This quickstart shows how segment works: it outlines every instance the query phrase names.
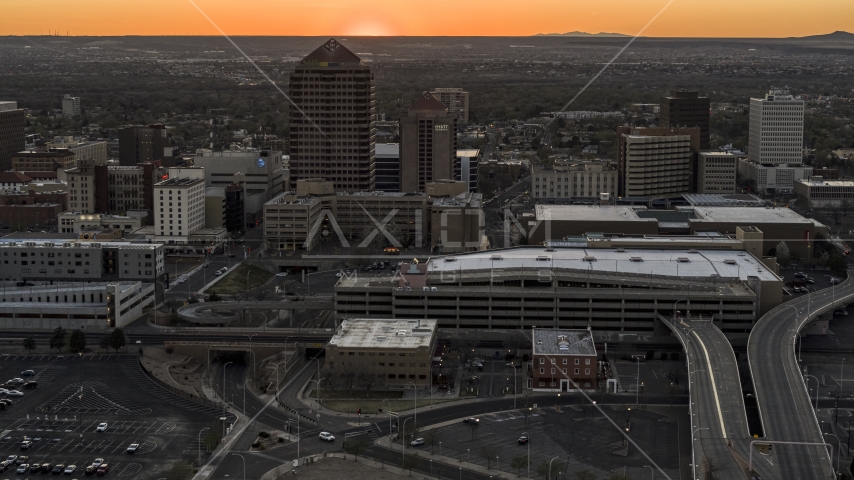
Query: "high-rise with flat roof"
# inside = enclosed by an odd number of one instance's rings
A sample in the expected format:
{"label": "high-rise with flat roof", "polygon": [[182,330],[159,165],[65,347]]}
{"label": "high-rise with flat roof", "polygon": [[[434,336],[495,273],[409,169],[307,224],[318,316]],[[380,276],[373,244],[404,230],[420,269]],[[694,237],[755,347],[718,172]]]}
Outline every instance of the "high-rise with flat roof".
{"label": "high-rise with flat roof", "polygon": [[456,114],[461,122],[467,123],[469,119],[469,93],[460,88],[435,88],[429,92],[445,105],[451,112]]}
{"label": "high-rise with flat roof", "polygon": [[751,162],[768,165],[799,165],[803,161],[804,100],[794,98],[786,89],[773,89],[763,98],[750,98],[750,109],[748,158]]}
{"label": "high-rise with flat roof", "polygon": [[700,128],[638,128],[625,126],[618,128],[618,197],[634,197],[667,198],[693,191],[692,171],[700,142]]}
{"label": "high-rise with flat roof", "polygon": [[376,190],[391,192],[396,192],[400,191],[400,145],[396,143],[377,143],[375,147],[376,151],[375,167],[376,171]]}
{"label": "high-rise with flat roof", "polygon": [[18,109],[16,101],[0,101],[0,171],[5,171],[11,169],[11,156],[16,153],[25,149],[25,138],[24,134],[25,120],[25,114],[23,109]]}
{"label": "high-rise with flat roof", "polygon": [[427,183],[439,180],[455,180],[454,170],[456,158],[456,138],[457,116],[449,111],[445,105],[428,92],[424,92],[410,107],[406,116],[400,119],[401,140],[400,147],[400,192],[423,192]]}
{"label": "high-rise with flat roof", "polygon": [[737,163],[738,159],[734,154],[725,152],[700,152],[697,165],[697,193],[704,194],[732,194],[736,193],[736,174],[738,169]]}
{"label": "high-rise with flat roof", "polygon": [[74,97],[68,94],[65,94],[62,100],[62,108],[63,116],[68,117],[73,117],[80,116],[81,112],[80,101],[80,97]]}
{"label": "high-rise with flat roof", "polygon": [[698,92],[692,91],[672,91],[667,95],[661,97],[660,106],[660,124],[665,127],[696,127],[700,129],[700,150],[708,150],[710,146],[710,97],[700,97]]}
{"label": "high-rise with flat roof", "polygon": [[169,144],[166,134],[166,125],[156,125],[142,126],[138,125],[119,128],[119,164],[123,166],[134,166],[140,163],[150,162],[156,160],[163,160],[165,147]]}
{"label": "high-rise with flat roof", "polygon": [[154,212],[155,236],[167,240],[163,237],[174,237],[174,243],[187,243],[187,237],[203,228],[205,224],[205,182],[203,178],[193,178],[181,177],[177,178],[170,178],[154,185],[154,198],[156,207]]}
{"label": "high-rise with flat roof", "polygon": [[375,125],[376,119],[374,78],[369,66],[335,39],[333,37],[303,59],[290,76],[290,94],[294,104],[289,107],[290,176],[292,184],[301,179],[320,178],[331,181],[337,191],[369,191],[375,189]]}

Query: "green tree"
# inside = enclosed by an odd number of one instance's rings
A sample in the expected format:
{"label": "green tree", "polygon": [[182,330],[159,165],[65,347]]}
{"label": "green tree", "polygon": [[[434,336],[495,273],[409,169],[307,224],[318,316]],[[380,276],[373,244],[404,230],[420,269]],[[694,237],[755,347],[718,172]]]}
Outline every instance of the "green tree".
{"label": "green tree", "polygon": [[848,268],[848,264],[845,258],[842,254],[836,251],[829,255],[826,263],[831,272],[831,274],[838,277],[843,278],[847,275]]}
{"label": "green tree", "polygon": [[84,351],[86,347],[86,339],[85,335],[81,330],[77,329],[72,331],[69,342],[70,351],[75,353]]}
{"label": "green tree", "polygon": [[586,470],[581,470],[574,473],[575,480],[596,480],[597,477],[596,474],[585,469]]}
{"label": "green tree", "polygon": [[491,460],[496,459],[498,452],[498,448],[494,445],[486,445],[481,447],[478,451],[479,455],[487,461],[488,470],[491,469]]}
{"label": "green tree", "polygon": [[67,333],[65,329],[61,327],[57,327],[54,331],[52,336],[49,342],[49,346],[51,350],[56,349],[61,351],[64,346],[65,342],[66,333]]}
{"label": "green tree", "polygon": [[405,454],[402,459],[402,468],[409,471],[410,477],[412,473],[412,470],[416,468],[420,465],[422,460],[419,456],[412,454]]}
{"label": "green tree", "polygon": [[560,470],[559,466],[555,465],[555,461],[550,463],[544,461],[538,465],[536,469],[537,474],[543,477],[550,478],[550,467],[552,472],[556,472]]}
{"label": "green tree", "polygon": [[358,438],[350,438],[344,443],[343,448],[345,452],[354,455],[354,460],[357,461],[358,455],[363,453],[369,448],[370,444],[367,440],[362,439]]}
{"label": "green tree", "polygon": [[441,438],[441,434],[438,429],[430,429],[425,432],[423,437],[425,442],[431,447],[431,454],[435,453],[434,452],[434,446],[438,443],[440,438]]}
{"label": "green tree", "polygon": [[106,351],[109,348],[110,344],[110,334],[108,333],[102,336],[99,342],[99,346],[102,350]]}
{"label": "green tree", "polygon": [[775,255],[778,263],[783,266],[788,266],[791,261],[790,251],[788,247],[784,241],[780,241],[777,245],[775,249]]}
{"label": "green tree", "polygon": [[526,468],[528,464],[528,460],[527,456],[518,456],[511,459],[510,465],[512,469],[516,469],[518,476],[521,469]]}
{"label": "green tree", "polygon": [[109,340],[109,346],[117,352],[126,345],[126,338],[122,329],[116,327],[110,335]]}
{"label": "green tree", "polygon": [[208,296],[206,300],[206,301],[211,302],[215,302],[220,301],[222,300],[221,296],[217,295],[215,291],[212,290],[210,294]]}
{"label": "green tree", "polygon": [[34,338],[32,337],[28,337],[23,339],[23,347],[31,353],[36,347],[36,343]]}

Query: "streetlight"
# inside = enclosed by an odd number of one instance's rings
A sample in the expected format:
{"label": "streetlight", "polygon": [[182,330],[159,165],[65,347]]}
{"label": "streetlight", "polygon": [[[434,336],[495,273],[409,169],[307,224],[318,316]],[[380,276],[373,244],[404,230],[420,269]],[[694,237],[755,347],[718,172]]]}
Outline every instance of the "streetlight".
{"label": "streetlight", "polygon": [[841,442],[840,440],[835,434],[831,433],[825,433],[822,435],[826,436],[830,436],[835,437],[838,443],[837,447],[837,464],[836,468],[837,476],[839,473],[839,460],[842,453],[841,450]]}
{"label": "streetlight", "polygon": [[648,465],[644,465],[644,468],[650,468],[651,474],[651,480],[654,480],[654,472],[653,467]]}
{"label": "streetlight", "polygon": [[253,382],[255,379],[255,360],[254,353],[252,350],[252,337],[256,336],[258,334],[247,335],[249,334],[245,334],[242,336],[246,336],[249,337],[249,350],[251,357],[251,358],[253,365]]}
{"label": "streetlight", "polygon": [[409,384],[413,386],[414,404],[414,427],[417,428],[417,386],[414,382],[409,382]]}
{"label": "streetlight", "polygon": [[636,390],[636,406],[639,405],[639,373],[640,359],[644,356],[640,355],[632,355],[632,357],[636,359],[637,365]]}
{"label": "streetlight", "polygon": [[227,417],[223,416],[219,418],[222,422],[222,437],[224,438],[226,433],[224,424]]}
{"label": "streetlight", "polygon": [[402,451],[402,464],[401,468],[405,468],[405,437],[406,437],[404,433],[405,431],[405,426],[407,421],[413,417],[408,417],[410,418],[405,419],[402,427],[400,430],[401,441]]}
{"label": "streetlight", "polygon": [[516,397],[517,393],[516,380],[516,367],[514,362],[513,366],[514,378],[514,399],[513,397],[514,403],[514,407],[513,405],[514,411],[516,408]]}
{"label": "streetlight", "polygon": [[843,388],[843,380],[844,366],[845,358],[843,357],[842,359],[840,371],[840,380],[839,384],[840,395],[842,394]]}
{"label": "streetlight", "polygon": [[808,386],[808,378],[812,378],[816,380],[817,388],[816,386],[815,403],[815,409],[817,413],[819,411],[818,406],[818,396],[819,392],[820,384],[819,380],[815,376],[807,374],[805,375],[804,376],[805,382]]}
{"label": "streetlight", "polygon": [[551,467],[553,460],[559,458],[557,455],[550,460],[548,470],[548,479],[551,480]]}
{"label": "streetlight", "polygon": [[316,383],[316,388],[317,394],[316,396],[318,400],[318,406],[319,404],[318,413],[318,423],[320,423],[320,419],[319,417],[322,406],[320,402],[319,395],[319,387],[320,381],[325,380],[325,378],[320,378],[316,380],[309,380]]}
{"label": "streetlight", "polygon": [[243,462],[243,480],[246,480],[246,469],[245,458],[240,454],[236,453],[232,453],[232,455],[240,456]]}
{"label": "streetlight", "polygon": [[708,430],[711,428],[707,427],[697,427],[692,433],[692,447],[695,440],[695,436],[698,431],[701,430]]}
{"label": "streetlight", "polygon": [[529,437],[527,432],[523,432],[522,434],[527,440],[526,444],[527,448],[527,478],[530,479],[530,437]]}
{"label": "streetlight", "polygon": [[223,401],[223,407],[225,411],[225,406],[227,402],[226,399],[224,392],[225,390],[225,383],[226,385],[225,378],[225,374],[227,365],[232,363],[234,362],[227,362],[224,364],[223,371],[223,385],[222,389],[223,393],[222,395]]}
{"label": "streetlight", "polygon": [[201,467],[201,452],[200,454],[201,448],[201,444],[200,437],[203,432],[210,429],[207,427],[203,427],[205,428],[201,429],[198,435],[198,459],[199,467]]}

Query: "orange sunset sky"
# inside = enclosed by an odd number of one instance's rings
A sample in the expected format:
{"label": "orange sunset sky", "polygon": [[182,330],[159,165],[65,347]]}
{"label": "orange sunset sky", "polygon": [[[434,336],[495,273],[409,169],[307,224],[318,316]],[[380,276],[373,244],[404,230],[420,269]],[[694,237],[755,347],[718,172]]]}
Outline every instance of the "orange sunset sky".
{"label": "orange sunset sky", "polygon": [[[344,35],[475,36],[521,36],[542,33],[578,31],[636,34],[669,0],[435,0],[427,2],[408,0],[194,0],[228,35],[281,35],[285,36]],[[188,0],[0,0],[0,35],[36,35],[56,31],[78,35],[217,35],[216,31]],[[854,0],[677,0],[644,32],[645,36],[688,37],[787,37],[828,33],[838,30],[854,30]]]}

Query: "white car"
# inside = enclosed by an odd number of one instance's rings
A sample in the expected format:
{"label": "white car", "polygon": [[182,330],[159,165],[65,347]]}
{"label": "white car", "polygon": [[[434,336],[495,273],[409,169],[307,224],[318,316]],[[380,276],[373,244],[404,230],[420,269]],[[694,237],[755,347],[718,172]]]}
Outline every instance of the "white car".
{"label": "white car", "polygon": [[10,384],[21,384],[26,383],[24,382],[26,381],[21,378],[14,378],[9,380],[5,383]]}
{"label": "white car", "polygon": [[8,391],[7,391],[6,395],[12,397],[20,397],[24,396],[24,393],[20,391],[16,390],[10,390]]}
{"label": "white car", "polygon": [[344,275],[340,272],[338,272],[337,274],[336,272],[336,277],[341,277]]}
{"label": "white car", "polygon": [[104,432],[107,430],[108,424],[106,423],[101,423],[97,426],[96,431],[99,432]]}
{"label": "white car", "polygon": [[326,441],[331,442],[335,440],[335,438],[331,433],[327,432],[322,432],[318,435],[320,439]]}
{"label": "white car", "polygon": [[76,470],[77,469],[76,465],[72,465],[74,464],[67,466],[64,471],[64,474],[69,475],[73,474]]}
{"label": "white car", "polygon": [[94,467],[99,467],[104,463],[104,459],[102,458],[96,458],[93,463],[92,465],[96,466]]}
{"label": "white car", "polygon": [[135,453],[138,449],[140,445],[136,443],[134,443],[129,445],[126,451],[128,453]]}
{"label": "white car", "polygon": [[27,473],[30,465],[26,463],[19,465],[16,471],[17,474]]}
{"label": "white car", "polygon": [[284,277],[288,276],[288,272],[281,272],[276,275],[279,277]]}
{"label": "white car", "polygon": [[425,444],[425,440],[423,438],[419,438],[414,440],[409,444],[414,447],[418,446],[422,446]]}

